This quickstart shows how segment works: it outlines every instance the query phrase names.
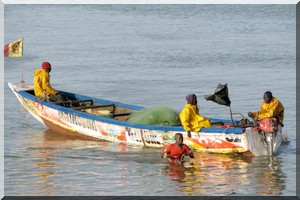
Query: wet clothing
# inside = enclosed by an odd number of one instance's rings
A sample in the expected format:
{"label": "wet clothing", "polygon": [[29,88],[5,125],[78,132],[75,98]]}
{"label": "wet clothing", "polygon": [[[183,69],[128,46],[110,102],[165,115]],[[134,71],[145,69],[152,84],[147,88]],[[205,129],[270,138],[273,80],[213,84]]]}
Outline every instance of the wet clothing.
{"label": "wet clothing", "polygon": [[173,144],[168,145],[164,151],[162,151],[161,155],[168,154],[170,157],[171,162],[176,163],[176,161],[180,161],[182,156],[185,155],[193,155],[193,153],[192,151],[187,145],[183,144],[180,147],[175,144],[177,143],[173,143]]}
{"label": "wet clothing", "polygon": [[198,105],[194,105],[187,103],[180,114],[179,115],[181,122],[182,126],[184,127],[185,131],[189,131],[196,132],[200,131],[201,128],[206,127],[204,128],[209,128],[211,125],[209,119],[205,118],[199,114],[199,110],[197,106]]}
{"label": "wet clothing", "polygon": [[38,69],[34,71],[34,90],[35,96],[36,96],[42,99],[46,99],[49,98],[50,94],[52,96],[57,94],[57,90],[51,87],[50,82],[50,76],[48,72],[46,70],[42,69]]}
{"label": "wet clothing", "polygon": [[256,112],[251,112],[252,116],[255,118],[261,119],[274,117],[278,119],[278,120],[281,125],[283,123],[284,115],[284,108],[280,101],[276,98],[274,96],[271,101],[268,103],[263,102],[261,105],[261,110]]}

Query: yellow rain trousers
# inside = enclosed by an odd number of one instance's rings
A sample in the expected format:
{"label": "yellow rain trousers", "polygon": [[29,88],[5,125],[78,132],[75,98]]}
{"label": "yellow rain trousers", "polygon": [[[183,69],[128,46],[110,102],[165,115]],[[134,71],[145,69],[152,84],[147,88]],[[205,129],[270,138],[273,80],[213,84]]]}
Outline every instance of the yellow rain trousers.
{"label": "yellow rain trousers", "polygon": [[53,88],[51,87],[50,82],[50,77],[49,73],[46,70],[42,69],[38,69],[34,71],[34,90],[35,96],[39,97],[40,98],[45,98],[45,97],[50,95],[51,94],[55,94],[58,92]]}
{"label": "yellow rain trousers", "polygon": [[274,97],[273,97],[270,103],[265,103],[264,101],[261,105],[261,111],[254,112],[252,113],[254,117],[254,118],[263,119],[265,118],[276,117],[281,125],[283,123],[284,115],[284,108],[280,101]]}
{"label": "yellow rain trousers", "polygon": [[206,127],[204,128],[209,128],[211,125],[209,119],[205,118],[199,114],[199,110],[197,106],[198,105],[194,105],[187,103],[180,114],[179,115],[181,122],[182,126],[184,127],[185,131],[197,132],[200,131],[201,128]]}

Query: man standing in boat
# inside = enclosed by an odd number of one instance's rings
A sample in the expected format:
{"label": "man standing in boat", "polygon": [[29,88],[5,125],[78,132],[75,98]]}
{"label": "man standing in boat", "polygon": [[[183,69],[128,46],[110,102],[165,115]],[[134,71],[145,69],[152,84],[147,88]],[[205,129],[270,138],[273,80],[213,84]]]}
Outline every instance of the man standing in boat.
{"label": "man standing in boat", "polygon": [[35,96],[36,96],[42,100],[52,101],[57,102],[63,101],[64,100],[61,94],[58,93],[58,91],[51,87],[50,82],[50,77],[49,73],[51,72],[51,64],[48,62],[43,62],[41,66],[42,68],[43,69],[38,69],[34,71],[34,90]]}
{"label": "man standing in boat", "polygon": [[176,142],[167,146],[165,150],[164,149],[162,153],[162,158],[166,159],[169,155],[169,159],[170,163],[180,165],[185,155],[187,155],[191,158],[194,158],[194,155],[191,149],[185,144],[183,144],[183,135],[180,133],[176,133],[175,136],[175,140]]}
{"label": "man standing in boat", "polygon": [[261,105],[261,110],[256,112],[248,112],[248,116],[254,119],[255,120],[261,120],[261,119],[274,117],[278,120],[279,124],[282,124],[283,123],[284,115],[284,108],[282,104],[277,98],[273,97],[272,93],[270,91],[266,91],[263,96],[263,100],[264,100]]}
{"label": "man standing in boat", "polygon": [[210,120],[200,115],[199,110],[199,108],[197,104],[197,96],[194,94],[190,94],[186,96],[186,100],[187,102],[181,113],[179,115],[181,123],[187,133],[187,137],[191,137],[191,132],[196,132],[200,131],[200,129],[204,127],[207,128],[211,127],[211,123]]}

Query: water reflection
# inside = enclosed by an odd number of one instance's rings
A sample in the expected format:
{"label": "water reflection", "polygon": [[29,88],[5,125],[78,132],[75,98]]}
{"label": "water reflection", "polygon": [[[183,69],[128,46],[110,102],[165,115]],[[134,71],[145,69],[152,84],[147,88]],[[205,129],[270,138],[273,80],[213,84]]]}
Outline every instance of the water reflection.
{"label": "water reflection", "polygon": [[262,170],[258,171],[255,175],[256,179],[256,188],[257,194],[264,195],[274,195],[278,196],[283,195],[283,190],[287,189],[286,188],[284,179],[287,178],[285,174],[281,169],[283,163],[281,162],[283,161],[276,157],[264,157],[266,158],[262,158],[260,162],[254,164],[258,165],[256,166],[261,166]]}
{"label": "water reflection", "polygon": [[[42,195],[51,196],[61,193],[60,188],[68,188],[73,186],[63,178],[68,172],[76,182],[76,189],[81,190],[87,189],[83,186],[88,179],[93,181],[102,180],[98,182],[98,186],[107,187],[106,183],[117,177],[117,187],[130,186],[134,182],[137,175],[147,173],[139,166],[157,166],[162,163],[159,154],[160,150],[133,147],[125,144],[119,144],[107,142],[100,142],[85,140],[75,137],[66,136],[47,130],[42,133],[37,133],[43,137],[32,139],[33,143],[31,149],[34,158],[33,165],[33,174],[35,175],[33,180],[35,191],[31,191],[36,195]],[[282,169],[282,160],[276,157],[253,157],[226,155],[210,154],[195,152],[195,159],[189,159],[182,166],[170,165],[167,164],[163,165],[163,176],[168,176],[177,189],[182,195],[195,196],[207,195],[212,196],[257,195],[283,195],[283,191],[286,189],[285,182],[286,176]],[[77,177],[75,172],[81,172],[80,169],[86,169],[87,165],[89,168],[80,179]],[[70,169],[69,162],[73,162],[74,154],[74,149],[76,153],[76,171],[73,164]],[[155,176],[155,172],[150,170],[148,176]],[[116,174],[110,177],[105,176],[110,173]],[[112,164],[117,161],[119,165],[113,166]],[[92,187],[91,191],[96,192]],[[94,160],[93,164],[89,163]]]}
{"label": "water reflection", "polygon": [[33,161],[34,169],[33,174],[36,175],[34,181],[35,187],[34,195],[40,195],[51,196],[57,194],[57,183],[55,183],[55,179],[58,175],[57,172],[60,167],[61,169],[61,162],[56,159],[56,155],[59,154],[62,149],[72,146],[76,146],[76,142],[78,138],[74,137],[66,136],[56,133],[50,130],[46,130],[38,133],[34,133],[29,135],[42,135],[45,137],[32,137],[33,147],[30,148],[35,158]]}
{"label": "water reflection", "polygon": [[192,159],[184,163],[183,166],[167,165],[163,170],[164,174],[170,177],[171,180],[179,183],[180,192],[184,193],[186,195],[194,195],[199,196],[203,195],[214,196],[255,195],[261,195],[274,196],[282,195],[285,188],[285,184],[284,180],[285,174],[281,171],[282,162],[283,161],[275,157],[253,157],[241,156],[195,153],[195,159]]}
{"label": "water reflection", "polygon": [[[31,192],[35,195],[41,195],[50,196],[58,194],[60,190],[59,188],[67,188],[71,187],[67,181],[63,180],[67,173],[76,173],[71,175],[71,179],[75,177],[77,173],[81,173],[79,169],[83,166],[89,165],[90,158],[93,158],[94,164],[106,165],[111,161],[102,158],[99,154],[112,155],[117,158],[119,157],[113,155],[118,155],[122,156],[122,154],[128,152],[128,146],[125,144],[116,144],[116,143],[93,141],[71,136],[64,135],[48,130],[33,133],[29,133],[30,143],[28,150],[32,152],[34,159],[32,163],[34,177],[33,181],[35,190]],[[119,166],[119,170],[123,177],[127,176],[126,172],[128,167],[124,164]],[[93,166],[91,166],[92,171],[85,171],[87,177],[88,176],[93,173],[98,173],[93,170]],[[76,160],[76,165],[72,164],[72,168],[70,170],[70,162],[75,158]],[[82,180],[76,179],[80,182],[75,183],[79,185],[85,180],[83,176]],[[42,137],[36,137],[36,135],[40,136]],[[95,155],[99,155],[96,158]],[[98,165],[94,165],[95,168]]]}

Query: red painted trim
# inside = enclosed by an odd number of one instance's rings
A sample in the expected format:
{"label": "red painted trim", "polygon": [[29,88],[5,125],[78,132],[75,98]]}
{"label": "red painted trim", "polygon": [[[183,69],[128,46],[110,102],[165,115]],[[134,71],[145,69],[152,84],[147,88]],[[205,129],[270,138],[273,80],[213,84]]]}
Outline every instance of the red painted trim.
{"label": "red painted trim", "polygon": [[4,48],[4,56],[7,57],[8,57],[9,51],[9,44],[6,44]]}

